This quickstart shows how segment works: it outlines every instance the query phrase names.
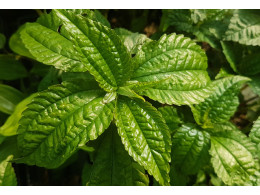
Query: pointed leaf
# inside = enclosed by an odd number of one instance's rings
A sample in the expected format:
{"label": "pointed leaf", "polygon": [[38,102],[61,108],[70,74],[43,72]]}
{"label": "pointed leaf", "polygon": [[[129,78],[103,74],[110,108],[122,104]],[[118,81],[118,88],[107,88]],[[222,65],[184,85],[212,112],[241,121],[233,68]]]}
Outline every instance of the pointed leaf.
{"label": "pointed leaf", "polygon": [[210,89],[208,88],[210,81],[207,71],[207,58],[204,51],[197,45],[188,38],[186,38],[181,35],[172,34],[167,36],[166,35],[162,36],[158,42],[154,41],[143,45],[143,46],[138,52],[135,57],[136,69],[131,79],[141,82],[158,82],[158,84],[147,89],[138,91],[139,94],[145,95],[154,100],[156,100],[162,103],[179,105],[190,104],[195,104],[204,100],[210,94]]}
{"label": "pointed leaf", "polygon": [[210,153],[212,157],[211,160],[213,167],[218,176],[222,179],[225,184],[230,185],[244,185],[248,181],[250,176],[255,174],[256,168],[256,164],[254,159],[255,147],[248,137],[242,133],[238,131],[225,131],[221,132],[211,135],[211,146]]}
{"label": "pointed leaf", "polygon": [[88,167],[84,171],[88,176],[84,184],[82,185],[99,186],[137,186],[135,185],[147,186],[149,182],[148,176],[145,174],[145,170],[128,155],[124,148],[120,138],[117,133],[115,128],[109,128],[100,139],[102,139],[96,151],[93,162],[93,165]]}
{"label": "pointed leaf", "polygon": [[17,184],[16,176],[14,170],[10,161],[13,159],[16,149],[16,142],[15,144],[16,139],[10,138],[12,139],[6,139],[0,146],[0,186],[16,186]]}
{"label": "pointed leaf", "polygon": [[114,101],[110,102],[104,103],[105,92],[97,87],[95,82],[91,82],[85,83],[81,80],[77,82],[66,82],[61,85],[52,86],[47,90],[39,93],[28,106],[28,108],[23,112],[18,131],[18,145],[21,152],[21,159],[18,159],[17,162],[46,167],[47,168],[55,168],[60,165],[77,150],[78,145],[85,144],[87,141],[96,139],[109,125],[113,117]]}
{"label": "pointed leaf", "polygon": [[18,104],[16,106],[14,112],[10,115],[6,121],[3,126],[0,127],[0,137],[1,135],[6,136],[12,136],[17,134],[17,130],[19,125],[19,123],[18,123],[22,116],[22,112],[27,108],[27,106],[32,100],[35,96],[37,94],[32,94],[32,95],[28,97],[23,100]]}
{"label": "pointed leaf", "polygon": [[123,143],[130,156],[147,170],[149,174],[153,175],[156,180],[162,185],[169,185],[169,178],[168,174],[169,172],[170,150],[170,137],[169,130],[163,119],[161,115],[150,103],[137,99],[132,99],[125,97],[120,96],[117,103],[116,112],[115,116],[119,134],[121,137]]}
{"label": "pointed leaf", "polygon": [[212,84],[214,92],[203,102],[197,105],[191,107],[196,122],[204,128],[212,128],[214,123],[221,123],[230,119],[230,118],[235,112],[239,104],[239,100],[237,96],[240,89],[241,83],[248,81],[250,79],[246,77],[236,76],[231,76],[215,81]]}

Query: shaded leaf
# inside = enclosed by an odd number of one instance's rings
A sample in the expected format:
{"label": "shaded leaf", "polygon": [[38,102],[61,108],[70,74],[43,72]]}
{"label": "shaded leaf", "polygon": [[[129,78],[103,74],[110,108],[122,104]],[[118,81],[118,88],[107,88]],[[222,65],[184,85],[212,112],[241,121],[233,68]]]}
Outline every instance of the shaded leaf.
{"label": "shaded leaf", "polygon": [[145,170],[128,155],[124,148],[120,138],[117,133],[115,128],[110,128],[100,137],[101,141],[96,151],[95,150],[95,155],[93,161],[93,165],[85,167],[83,174],[86,174],[87,176],[83,185],[106,186],[146,186],[150,183],[148,177],[145,173]]}

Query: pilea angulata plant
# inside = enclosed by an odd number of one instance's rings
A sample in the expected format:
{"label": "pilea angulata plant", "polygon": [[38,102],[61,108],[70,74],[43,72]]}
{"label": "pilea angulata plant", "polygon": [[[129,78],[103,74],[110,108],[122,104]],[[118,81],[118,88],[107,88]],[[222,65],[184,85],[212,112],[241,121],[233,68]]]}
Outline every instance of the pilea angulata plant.
{"label": "pilea angulata plant", "polygon": [[[84,150],[89,156],[82,171],[82,185],[169,185],[188,185],[190,176],[197,174],[198,180],[206,173],[210,175],[212,183],[218,185],[259,185],[259,123],[256,122],[250,134],[250,138],[235,127],[229,120],[234,114],[239,104],[238,93],[243,83],[250,81],[249,77],[228,74],[223,70],[217,75],[215,80],[211,80],[207,71],[208,61],[205,51],[191,39],[174,33],[164,34],[157,40],[152,40],[141,34],[131,32],[123,28],[111,29],[109,22],[97,11],[83,10],[53,10],[40,16],[36,22],[23,25],[10,39],[9,44],[13,51],[23,56],[53,67],[38,87],[39,91],[24,99],[18,90],[13,93],[19,104],[15,107],[0,108],[6,112],[12,113],[0,130],[0,163],[1,167],[0,185],[16,185],[16,179],[11,163],[20,163],[53,169],[63,166],[79,150]],[[184,10],[186,20],[177,28],[202,36],[201,32],[196,24],[202,25],[207,17],[216,19],[214,14],[218,14],[218,21],[222,12],[213,11],[209,12]],[[161,31],[172,25],[180,24],[181,20],[176,22],[178,11],[171,16],[168,12],[164,12]],[[62,73],[62,83],[44,87],[45,81]],[[222,42],[212,39],[212,47],[221,46]],[[0,91],[10,91],[7,86],[0,86]],[[15,76],[19,78],[22,74],[18,72]],[[14,44],[18,39],[20,46]],[[9,103],[7,94],[4,99]],[[230,10],[223,13],[230,15]],[[181,29],[185,22],[185,28]]]}

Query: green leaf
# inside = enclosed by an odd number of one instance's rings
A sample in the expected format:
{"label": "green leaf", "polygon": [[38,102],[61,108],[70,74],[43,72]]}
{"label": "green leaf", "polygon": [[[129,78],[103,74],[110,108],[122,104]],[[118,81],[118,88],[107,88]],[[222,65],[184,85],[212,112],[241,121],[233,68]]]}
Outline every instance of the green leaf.
{"label": "green leaf", "polygon": [[255,143],[257,147],[258,158],[260,158],[260,117],[257,117],[259,118],[255,121],[253,126],[250,132],[249,136],[251,139],[251,141]]}
{"label": "green leaf", "polygon": [[239,42],[241,44],[257,46],[260,46],[260,15],[258,11],[252,10],[237,10],[231,19],[230,22],[228,29],[224,38],[224,40]]}
{"label": "green leaf", "polygon": [[257,76],[252,76],[250,77],[251,81],[248,83],[251,88],[255,94],[259,95],[260,97],[260,75],[255,75]]}
{"label": "green leaf", "polygon": [[221,123],[217,123],[213,124],[213,128],[212,131],[215,132],[222,131],[233,130],[237,130],[237,127],[235,125],[228,121],[225,121]]}
{"label": "green leaf", "polygon": [[19,123],[18,123],[22,116],[22,112],[27,108],[27,106],[32,100],[35,96],[37,94],[32,94],[32,95],[28,97],[23,100],[18,104],[16,106],[13,113],[10,115],[6,121],[3,126],[0,127],[0,137],[1,135],[6,136],[12,136],[17,134],[17,130],[19,125]]}
{"label": "green leaf", "polygon": [[242,75],[254,75],[258,73],[260,73],[260,69],[259,62],[260,64],[260,59],[259,55],[260,49],[259,47],[254,47],[244,46],[237,43],[227,42],[221,42],[222,48],[227,60],[234,71]]}
{"label": "green leaf", "polygon": [[16,105],[24,98],[24,96],[21,92],[14,88],[10,86],[2,84],[0,84],[0,111],[5,113],[8,114],[12,114],[14,110]]}
{"label": "green leaf", "polygon": [[119,89],[117,91],[118,94],[132,98],[138,98],[143,100],[144,101],[146,100],[141,96],[140,96],[133,91],[130,87],[126,86],[124,87],[119,87]]}
{"label": "green leaf", "polygon": [[149,174],[153,175],[156,180],[162,185],[169,185],[169,172],[170,152],[171,150],[170,145],[171,143],[169,130],[163,119],[161,115],[150,103],[137,99],[130,99],[126,97],[120,96],[117,103],[115,116],[119,134],[121,137],[123,143],[130,156],[147,170]]}
{"label": "green leaf", "polygon": [[124,44],[127,48],[128,51],[132,54],[136,54],[137,51],[139,46],[145,44],[143,43],[151,41],[146,35],[137,33],[134,33],[123,28],[116,28],[115,31],[119,36]]}
{"label": "green leaf", "polygon": [[120,138],[117,133],[115,128],[110,128],[99,138],[103,140],[100,141],[93,160],[93,165],[87,167],[83,170],[83,174],[87,176],[85,181],[84,181],[83,185],[94,186],[147,186],[149,183],[149,177],[145,174],[145,170],[128,155],[124,148]]}
{"label": "green leaf", "polygon": [[171,154],[172,158],[172,166],[174,166],[179,171],[184,174],[188,175],[197,173],[198,171],[202,166],[202,165],[206,164],[209,156],[208,151],[210,147],[210,136],[207,132],[203,131],[200,130],[193,125],[189,125],[187,124],[179,128],[172,138],[172,150]]}
{"label": "green leaf", "polygon": [[244,185],[248,181],[250,176],[255,174],[256,168],[256,164],[254,159],[255,147],[246,135],[237,130],[238,131],[225,131],[214,134],[211,135],[211,146],[210,153],[212,157],[211,160],[212,164],[217,175],[222,179],[225,184],[230,185]]}
{"label": "green leaf", "polygon": [[17,184],[16,176],[11,162],[10,162],[13,158],[16,150],[16,146],[15,139],[11,138],[12,139],[5,140],[0,146],[0,186],[16,186]]}
{"label": "green leaf", "polygon": [[9,40],[9,46],[11,50],[15,53],[20,54],[18,55],[29,57],[27,58],[32,58],[32,59],[34,58],[28,49],[27,49],[22,41],[21,37],[20,36],[21,31],[25,28],[25,24],[21,25],[17,31],[13,34],[12,35]]}
{"label": "green leaf", "polygon": [[212,128],[214,123],[221,123],[226,121],[230,119],[230,118],[235,112],[239,104],[239,100],[237,95],[240,89],[242,83],[249,81],[249,78],[240,76],[230,76],[225,78],[217,80],[212,83],[213,90],[214,92],[203,102],[197,105],[191,107],[196,122],[204,128]]}
{"label": "green leaf", "polygon": [[139,94],[145,95],[154,100],[156,100],[162,103],[179,105],[192,104],[196,104],[204,100],[210,93],[209,85],[210,79],[206,70],[207,68],[207,58],[204,51],[197,45],[188,38],[186,38],[181,35],[172,34],[167,36],[163,35],[158,42],[153,41],[143,45],[138,52],[135,57],[136,69],[131,79],[141,82],[158,82],[158,84],[142,91],[138,91]]}
{"label": "green leaf", "polygon": [[30,50],[37,60],[46,64],[53,65],[59,69],[72,72],[83,72],[88,70],[96,79],[100,84],[100,86],[109,92],[116,90],[118,86],[119,86],[129,79],[130,75],[129,73],[131,69],[130,55],[125,47],[121,42],[120,39],[113,30],[91,19],[86,18],[79,14],[75,14],[73,11],[63,10],[52,10],[52,26],[47,26],[35,23],[27,25],[24,31],[22,31],[22,39],[26,46]]}
{"label": "green leaf", "polygon": [[26,77],[27,76],[27,72],[25,68],[22,63],[15,58],[15,56],[7,55],[0,54],[0,80],[14,80]]}
{"label": "green leaf", "polygon": [[18,145],[21,152],[22,158],[17,160],[16,162],[39,166],[49,168],[55,168],[62,164],[67,159],[77,150],[78,146],[84,144],[90,140],[96,139],[109,125],[113,117],[114,101],[110,102],[104,103],[105,92],[99,88],[97,86],[96,82],[89,82],[87,83],[82,80],[78,81],[70,82],[65,82],[61,85],[51,86],[48,90],[38,93],[37,95],[28,106],[28,108],[22,113],[23,117],[20,121],[20,125],[18,129]]}
{"label": "green leaf", "polygon": [[166,123],[169,128],[171,133],[176,131],[179,126],[182,122],[181,118],[180,117],[176,108],[172,106],[162,106],[164,107],[159,107],[158,110],[162,115],[166,122]]}
{"label": "green leaf", "polygon": [[25,27],[21,32],[21,38],[26,47],[36,60],[43,63],[47,65],[53,65],[57,68],[65,71],[82,72],[87,70],[83,64],[79,60],[79,54],[74,48],[73,43],[58,33],[41,25],[38,23],[27,23]]}
{"label": "green leaf", "polygon": [[6,40],[5,36],[3,35],[5,34],[0,33],[0,49],[4,48]]}

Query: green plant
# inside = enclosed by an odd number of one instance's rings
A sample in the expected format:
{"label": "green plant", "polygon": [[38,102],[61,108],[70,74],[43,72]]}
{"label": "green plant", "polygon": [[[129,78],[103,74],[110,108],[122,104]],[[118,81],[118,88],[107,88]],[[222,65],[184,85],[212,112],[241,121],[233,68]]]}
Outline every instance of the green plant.
{"label": "green plant", "polygon": [[[0,159],[0,167],[4,175],[0,175],[0,185],[12,185],[16,183],[11,163],[20,163],[53,169],[67,165],[79,150],[85,151],[87,155],[82,173],[82,185],[149,185],[154,177],[153,185],[188,185],[193,175],[210,175],[212,184],[241,185],[259,185],[259,125],[256,121],[249,137],[229,121],[236,111],[240,102],[238,95],[242,84],[252,80],[247,77],[233,74],[222,68],[215,79],[210,79],[208,72],[208,60],[205,51],[191,39],[174,33],[162,35],[159,40],[153,40],[139,33],[134,33],[121,28],[111,29],[109,22],[98,11],[82,10],[53,10],[42,15],[35,22],[22,25],[9,41],[10,48],[15,52],[32,60],[51,66],[38,86],[38,91],[21,101],[25,97],[10,87],[3,85],[3,89],[11,93],[0,93],[0,97],[10,104],[9,109],[0,106],[0,110],[10,115],[0,130],[0,150],[4,151]],[[209,28],[209,32],[201,31],[202,26],[213,25],[215,20],[222,21],[226,16],[233,17],[230,10],[219,11],[186,10],[173,12],[174,17],[165,11],[162,19],[160,31],[165,31],[169,25],[176,25],[176,29],[194,34],[204,41],[208,40],[213,48],[221,48],[225,42],[219,39],[220,35],[212,32],[228,32],[225,39],[237,41],[236,37],[231,36],[230,29],[225,26]],[[0,78],[4,80],[27,77],[27,69],[15,68],[20,61],[3,55],[4,60],[10,60],[18,74],[8,74],[9,69]],[[185,21],[180,23],[178,14],[184,14]],[[236,65],[231,68],[244,66]],[[258,41],[252,41],[253,45]],[[251,67],[255,67],[254,61]]]}

